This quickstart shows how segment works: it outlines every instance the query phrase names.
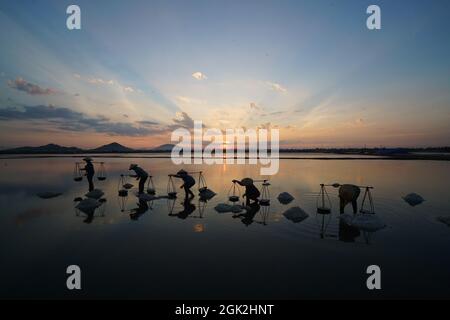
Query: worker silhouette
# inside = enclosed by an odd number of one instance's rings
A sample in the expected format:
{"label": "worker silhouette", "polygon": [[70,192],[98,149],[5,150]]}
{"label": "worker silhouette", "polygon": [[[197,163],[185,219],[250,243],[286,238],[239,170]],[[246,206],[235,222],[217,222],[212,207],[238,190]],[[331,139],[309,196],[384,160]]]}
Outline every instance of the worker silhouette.
{"label": "worker silhouette", "polygon": [[340,213],[343,214],[344,212],[345,206],[350,203],[352,204],[353,209],[353,213],[356,214],[357,212],[357,200],[360,194],[360,189],[358,186],[350,184],[345,184],[340,186],[339,190],[340,206]]}
{"label": "worker silhouette", "polygon": [[85,158],[83,158],[83,161],[87,162],[86,163],[85,167],[80,169],[80,170],[85,171],[85,174],[87,178],[89,185],[89,191],[95,190],[94,189],[93,177],[95,173],[94,166],[92,162],[93,161],[92,158],[88,157]]}
{"label": "worker silhouette", "polygon": [[133,209],[131,209],[130,218],[132,220],[138,220],[140,216],[147,212],[149,209],[148,203],[145,200],[139,199],[139,202],[137,203],[137,207]]}
{"label": "worker silhouette", "polygon": [[359,237],[361,233],[359,229],[353,226],[349,226],[348,224],[341,220],[340,219],[339,226],[339,240],[343,242],[355,242],[357,237]]}
{"label": "worker silhouette", "polygon": [[258,203],[258,197],[260,196],[260,192],[256,186],[255,187],[253,179],[249,178],[245,178],[240,181],[238,180],[232,180],[233,183],[236,183],[240,185],[245,187],[245,192],[243,196],[244,197],[246,197],[246,205],[249,206],[250,204],[250,199],[254,202]]}
{"label": "worker silhouette", "polygon": [[133,170],[135,173],[135,175],[129,175],[136,178],[136,180],[139,180],[139,189],[138,193],[140,194],[144,193],[144,191],[145,183],[148,178],[148,173],[136,164],[131,164],[129,168],[129,170]]}
{"label": "worker silhouette", "polygon": [[185,190],[185,198],[189,198],[187,197],[193,198],[194,194],[191,190],[191,189],[195,184],[196,182],[194,178],[190,175],[184,170],[182,169],[178,171],[176,175],[173,175],[174,177],[179,178],[183,180],[183,185],[179,188]]}
{"label": "worker silhouette", "polygon": [[248,226],[254,222],[254,218],[257,213],[258,213],[260,209],[260,204],[256,201],[249,204],[246,207],[246,212],[241,214],[233,215],[233,218],[240,218],[242,223],[247,226]]}
{"label": "worker silhouette", "polygon": [[192,203],[193,197],[187,196],[186,196],[182,204],[183,206],[183,210],[175,214],[169,214],[169,216],[176,216],[181,219],[185,219],[190,215],[196,210],[196,206]]}

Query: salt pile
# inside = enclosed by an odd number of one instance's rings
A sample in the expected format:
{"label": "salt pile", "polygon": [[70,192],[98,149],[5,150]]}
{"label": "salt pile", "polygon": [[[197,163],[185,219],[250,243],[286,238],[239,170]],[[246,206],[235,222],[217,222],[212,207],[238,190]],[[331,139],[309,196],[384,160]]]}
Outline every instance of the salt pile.
{"label": "salt pile", "polygon": [[294,197],[290,194],[287,192],[283,192],[278,195],[278,201],[282,204],[288,204],[294,200]]}
{"label": "salt pile", "polygon": [[438,217],[436,218],[437,220],[438,221],[443,223],[450,227],[450,216],[445,217],[441,216],[442,217]]}
{"label": "salt pile", "polygon": [[404,199],[403,200],[407,202],[409,205],[414,206],[418,205],[425,201],[421,196],[415,193],[411,193],[402,198]]}
{"label": "salt pile", "polygon": [[231,212],[233,206],[230,205],[225,203],[220,203],[215,206],[215,210],[220,213],[224,213]]}
{"label": "salt pile", "polygon": [[133,184],[127,183],[126,182],[123,186],[123,188],[127,189],[131,189],[133,186]]}
{"label": "salt pile", "polygon": [[215,192],[211,190],[206,188],[207,189],[202,189],[199,194],[201,199],[208,200],[214,197],[216,194]]}
{"label": "salt pile", "polygon": [[46,192],[40,192],[36,194],[39,198],[46,199],[48,199],[56,197],[61,195],[63,193],[56,192],[52,192],[48,191]]}
{"label": "salt pile", "polygon": [[350,226],[353,226],[361,230],[365,231],[374,232],[382,229],[386,227],[386,225],[377,215],[373,214],[358,214],[352,217],[352,215],[344,214],[339,217],[345,223]]}
{"label": "salt pile", "polygon": [[95,189],[85,194],[86,197],[89,198],[96,199],[100,199],[104,194],[105,193],[101,190],[99,189]]}
{"label": "salt pile", "polygon": [[101,203],[95,199],[91,198],[86,198],[79,202],[75,208],[85,213],[89,213],[91,212],[101,205]]}
{"label": "salt pile", "polygon": [[155,197],[149,194],[142,193],[144,194],[139,194],[137,195],[139,199],[139,200],[144,201],[150,201],[155,200]]}
{"label": "salt pile", "polygon": [[295,207],[293,207],[285,211],[283,214],[288,220],[290,220],[295,223],[298,223],[304,220],[310,216],[304,211],[304,210],[297,206]]}

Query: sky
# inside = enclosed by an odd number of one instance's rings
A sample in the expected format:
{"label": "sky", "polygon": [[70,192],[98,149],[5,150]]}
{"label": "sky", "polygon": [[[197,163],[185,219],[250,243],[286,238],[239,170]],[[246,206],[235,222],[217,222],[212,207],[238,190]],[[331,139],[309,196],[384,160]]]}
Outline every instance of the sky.
{"label": "sky", "polygon": [[[55,143],[66,146],[93,147],[113,142],[136,148],[149,148],[170,142],[171,131],[179,127],[191,128],[194,120],[200,120],[208,128],[275,128],[280,130],[280,146],[288,148],[333,147],[417,147],[450,146],[450,1],[370,1],[232,0],[62,1],[0,0],[0,148],[41,145]],[[68,30],[66,9],[71,3],[81,7],[81,30]],[[372,3],[381,7],[381,30],[368,30],[366,9]]]}

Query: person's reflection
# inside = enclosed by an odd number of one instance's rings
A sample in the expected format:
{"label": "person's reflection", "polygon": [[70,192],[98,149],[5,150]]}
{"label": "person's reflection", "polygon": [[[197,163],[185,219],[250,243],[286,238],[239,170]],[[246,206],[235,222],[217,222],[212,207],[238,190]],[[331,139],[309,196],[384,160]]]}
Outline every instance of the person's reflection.
{"label": "person's reflection", "polygon": [[196,206],[192,203],[193,198],[190,196],[186,196],[182,204],[183,206],[183,210],[175,214],[171,213],[170,212],[169,216],[176,216],[181,219],[185,219],[190,215],[196,210]]}
{"label": "person's reflection", "polygon": [[93,191],[94,189],[93,177],[95,173],[94,167],[92,161],[93,161],[92,158],[88,157],[82,159],[86,162],[86,163],[85,167],[80,169],[80,170],[85,171],[85,174],[87,178],[89,186],[89,191]]}
{"label": "person's reflection", "polygon": [[359,237],[360,233],[359,229],[353,226],[350,226],[343,221],[341,220],[339,223],[339,241],[348,242],[355,242],[357,237]]}
{"label": "person's reflection", "polygon": [[254,218],[257,213],[259,212],[260,208],[260,206],[258,202],[253,202],[246,206],[246,213],[239,214],[235,215],[233,215],[233,218],[240,218],[242,223],[248,226],[254,222]]}
{"label": "person's reflection", "polygon": [[138,207],[133,209],[131,209],[130,218],[132,220],[138,220],[141,215],[148,211],[149,207],[146,201],[140,199],[138,203],[137,204]]}
{"label": "person's reflection", "polygon": [[93,222],[94,218],[95,208],[93,209],[86,209],[81,211],[86,215],[86,218],[82,221],[85,223],[89,224]]}

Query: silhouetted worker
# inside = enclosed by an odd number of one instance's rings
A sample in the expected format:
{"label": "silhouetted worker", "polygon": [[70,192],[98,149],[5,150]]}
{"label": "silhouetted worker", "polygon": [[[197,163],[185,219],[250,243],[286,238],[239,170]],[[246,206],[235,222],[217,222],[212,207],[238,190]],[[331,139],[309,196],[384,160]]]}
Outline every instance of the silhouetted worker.
{"label": "silhouetted worker", "polygon": [[196,182],[194,178],[190,175],[184,170],[182,169],[177,172],[177,174],[173,176],[179,178],[181,178],[183,181],[183,185],[179,188],[183,189],[184,187],[186,198],[190,197],[193,198],[194,196],[193,191],[192,193],[191,189],[195,184]]}
{"label": "silhouetted worker", "polygon": [[355,242],[355,239],[360,236],[360,232],[358,228],[351,226],[347,225],[342,219],[339,223],[339,240],[343,242]]}
{"label": "silhouetted worker", "polygon": [[185,198],[182,204],[183,204],[183,210],[176,214],[168,214],[171,216],[176,216],[181,219],[185,219],[190,215],[196,210],[196,206],[193,204],[192,203],[192,197],[185,197]]}
{"label": "silhouetted worker", "polygon": [[237,183],[240,185],[245,187],[245,192],[243,196],[244,197],[246,197],[246,203],[247,207],[250,203],[250,200],[252,200],[257,203],[258,203],[258,197],[260,196],[260,192],[256,186],[254,185],[254,181],[250,178],[245,178],[240,181],[238,180],[232,180],[233,183]]}
{"label": "silhouetted worker", "polygon": [[130,217],[131,220],[138,220],[138,218],[146,212],[148,211],[149,207],[146,201],[139,199],[139,201],[137,204],[138,207],[131,210]]}
{"label": "silhouetted worker", "polygon": [[360,189],[358,186],[349,184],[345,184],[340,186],[339,190],[340,206],[340,213],[343,214],[344,212],[345,206],[349,203],[351,203],[353,208],[353,213],[356,214],[357,212],[357,200],[360,194]]}
{"label": "silhouetted worker", "polygon": [[248,226],[254,222],[254,218],[257,213],[259,212],[260,208],[260,206],[258,202],[256,201],[246,206],[246,213],[235,215],[234,214],[233,218],[241,218],[241,222]]}
{"label": "silhouetted worker", "polygon": [[85,210],[84,213],[86,214],[86,218],[83,221],[83,222],[88,224],[93,223],[91,222],[95,219],[94,218],[95,209],[88,209],[90,210]]}
{"label": "silhouetted worker", "polygon": [[86,162],[86,163],[85,167],[80,169],[81,170],[85,171],[85,174],[87,178],[89,185],[89,191],[90,191],[94,190],[93,177],[95,173],[94,167],[92,161],[93,161],[92,158],[88,157],[82,159]]}
{"label": "silhouetted worker", "polygon": [[139,180],[139,194],[145,193],[144,192],[145,183],[148,177],[148,173],[137,165],[138,164],[131,164],[129,168],[129,170],[133,170],[135,173],[136,174],[131,176],[136,177],[136,180]]}

